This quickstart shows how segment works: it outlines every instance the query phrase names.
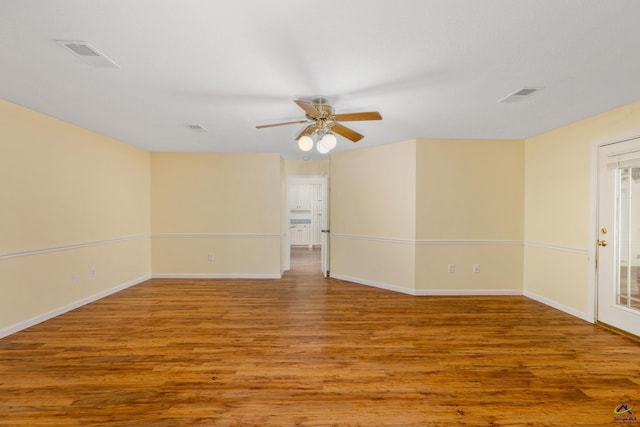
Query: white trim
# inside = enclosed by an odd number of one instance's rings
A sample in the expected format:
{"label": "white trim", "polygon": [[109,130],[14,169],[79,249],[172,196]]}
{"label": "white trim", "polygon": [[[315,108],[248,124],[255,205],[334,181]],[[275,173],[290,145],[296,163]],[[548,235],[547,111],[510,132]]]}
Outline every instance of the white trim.
{"label": "white trim", "polygon": [[331,277],[337,279],[391,291],[402,293],[418,297],[423,296],[523,296],[588,322],[593,324],[595,320],[591,320],[590,313],[585,313],[574,309],[542,296],[536,294],[532,292],[514,289],[491,290],[481,289],[445,289],[423,290],[415,290],[388,284],[342,275],[332,275]]}
{"label": "white trim", "polygon": [[390,243],[411,244],[415,244],[416,242],[415,240],[405,239],[399,239],[378,237],[364,236],[337,234],[331,233],[329,237],[333,238],[349,240],[360,240],[380,242]]}
{"label": "white trim", "polygon": [[359,240],[381,242],[390,243],[411,244],[415,244],[415,240],[403,239],[385,238],[381,237],[363,236],[353,235],[339,234],[331,233],[330,236],[333,239]]}
{"label": "white trim", "polygon": [[624,132],[595,139],[591,141],[590,177],[589,200],[589,220],[588,241],[594,243],[588,249],[587,303],[587,311],[585,320],[593,323],[597,321],[597,306],[598,302],[597,291],[597,275],[596,269],[597,249],[595,243],[599,239],[598,224],[599,178],[599,151],[601,147],[621,143],[640,138],[640,129],[636,128]]}
{"label": "white trim", "polygon": [[537,247],[573,253],[585,255],[588,255],[588,249],[578,248],[546,243],[530,241],[526,241],[524,245],[532,247]]}
{"label": "white trim", "polygon": [[527,297],[534,300],[551,307],[586,321],[593,324],[593,320],[590,319],[589,313],[585,313],[559,303],[555,301],[526,290],[522,293]]}
{"label": "white trim", "polygon": [[278,234],[251,234],[231,233],[227,234],[223,233],[155,233],[151,234],[151,238],[276,238],[280,239],[282,235]]}
{"label": "white trim", "polygon": [[414,242],[417,245],[522,245],[524,242],[520,240],[418,240]]}
{"label": "white trim", "polygon": [[371,281],[367,280],[344,275],[338,275],[331,273],[330,277],[332,278],[350,282],[373,287],[396,292],[402,293],[410,295],[415,295],[414,290],[394,285]]}
{"label": "white trim", "polygon": [[402,239],[379,237],[342,234],[336,234],[332,233],[330,237],[334,238],[350,240],[360,240],[380,242],[405,244],[416,245],[522,245],[524,242],[520,240],[422,240]]}
{"label": "white trim", "polygon": [[573,247],[541,242],[516,240],[461,240],[421,240],[399,239],[379,237],[339,234],[332,233],[330,237],[335,238],[349,240],[360,240],[380,242],[419,245],[450,245],[454,246],[475,245],[511,245],[515,246],[522,245],[534,247],[538,247],[580,254],[587,255],[588,249]]}
{"label": "white trim", "polygon": [[437,289],[433,290],[415,290],[415,296],[523,296],[523,291],[514,289],[500,289],[496,290],[486,289]]}
{"label": "white trim", "polygon": [[284,251],[285,255],[284,266],[281,266],[281,276],[285,271],[289,271],[291,268],[291,261],[290,257],[291,247],[289,237],[289,230],[287,226],[287,231],[283,232],[281,236],[281,249],[284,243]]}
{"label": "white trim", "polygon": [[613,135],[610,135],[598,138],[592,141],[592,144],[597,147],[614,144],[640,138],[640,127],[635,129],[630,129],[630,130]]}
{"label": "white trim", "polygon": [[541,242],[516,240],[492,240],[488,239],[482,240],[465,240],[461,239],[451,240],[421,240],[401,239],[378,237],[341,234],[336,234],[332,233],[330,237],[335,238],[349,240],[360,240],[380,242],[419,245],[449,245],[454,246],[477,245],[486,245],[490,246],[497,245],[515,246],[522,245],[556,250],[587,255],[589,251],[586,249],[559,245]]}
{"label": "white trim", "polygon": [[153,274],[150,278],[167,279],[280,279],[283,277],[279,274],[202,274],[180,273],[164,273],[162,274]]}
{"label": "white trim", "polygon": [[152,278],[149,274],[109,289],[105,290],[58,308],[24,321],[0,330],[0,338],[2,338],[28,328],[40,323],[51,319],[65,313],[78,308],[130,287],[142,283]]}
{"label": "white trim", "polygon": [[66,245],[36,249],[29,250],[10,253],[0,254],[0,260],[18,257],[37,255],[61,251],[96,246],[140,239],[149,238],[150,234],[144,234],[140,235],[136,235],[104,240],[89,242],[78,243]]}
{"label": "white trim", "polygon": [[598,233],[597,229],[598,225],[599,177],[599,151],[601,144],[596,141],[592,141],[590,156],[589,198],[588,241],[594,243],[588,247],[587,279],[587,320],[593,323],[597,322],[597,290],[596,286],[597,282],[596,269],[597,249],[595,243],[598,237]]}
{"label": "white trim", "polygon": [[523,290],[486,290],[464,289],[448,289],[426,290],[416,290],[388,284],[342,275],[333,275],[332,273],[331,278],[342,280],[364,285],[415,296],[523,296]]}

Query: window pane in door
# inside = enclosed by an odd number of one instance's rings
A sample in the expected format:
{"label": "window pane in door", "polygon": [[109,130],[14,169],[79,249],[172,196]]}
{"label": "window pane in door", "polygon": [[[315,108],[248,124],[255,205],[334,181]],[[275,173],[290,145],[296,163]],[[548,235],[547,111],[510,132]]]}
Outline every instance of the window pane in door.
{"label": "window pane in door", "polygon": [[631,309],[640,310],[640,176],[640,167],[626,167],[619,169],[617,223],[618,242],[617,255],[618,272],[617,283],[617,304]]}

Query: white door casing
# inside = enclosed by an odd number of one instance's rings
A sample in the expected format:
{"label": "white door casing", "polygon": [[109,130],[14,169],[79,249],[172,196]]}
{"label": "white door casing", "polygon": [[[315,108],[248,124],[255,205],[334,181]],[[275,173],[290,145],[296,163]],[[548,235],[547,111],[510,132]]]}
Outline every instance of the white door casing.
{"label": "white door casing", "polygon": [[597,320],[640,337],[640,137],[622,142],[604,145],[598,147],[597,240],[597,266],[596,277],[597,289],[596,302]]}
{"label": "white door casing", "polygon": [[321,231],[321,269],[324,277],[328,277],[330,273],[329,253],[330,249],[329,215],[329,197],[328,175],[323,175],[322,188],[322,198]]}

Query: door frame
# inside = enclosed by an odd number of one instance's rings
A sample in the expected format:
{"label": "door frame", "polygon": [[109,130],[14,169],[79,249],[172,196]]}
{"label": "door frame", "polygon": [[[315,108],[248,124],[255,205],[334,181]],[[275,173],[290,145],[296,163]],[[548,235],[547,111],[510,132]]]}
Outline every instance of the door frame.
{"label": "door frame", "polygon": [[598,253],[596,243],[599,237],[598,230],[599,172],[599,151],[602,146],[610,145],[640,138],[640,129],[636,128],[628,131],[592,140],[591,146],[590,179],[590,204],[589,223],[588,246],[588,260],[587,319],[593,323],[597,322],[598,287],[597,278],[597,259]]}
{"label": "door frame", "polygon": [[[287,229],[286,236],[286,246],[285,265],[284,270],[287,271],[291,270],[291,251],[290,220],[291,222],[289,204],[289,191],[292,184],[305,183],[321,184],[322,186],[323,195],[325,190],[324,187],[325,186],[324,175],[286,175],[286,190],[284,206],[285,206],[286,218],[286,225]],[[326,206],[327,216],[328,214],[328,200],[323,200],[323,202]]]}

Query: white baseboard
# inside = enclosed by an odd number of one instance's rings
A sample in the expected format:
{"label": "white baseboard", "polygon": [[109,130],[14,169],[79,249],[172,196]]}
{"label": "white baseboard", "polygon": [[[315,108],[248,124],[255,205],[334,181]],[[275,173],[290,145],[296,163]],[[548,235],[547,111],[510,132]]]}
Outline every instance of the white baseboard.
{"label": "white baseboard", "polygon": [[534,300],[551,307],[586,321],[590,323],[594,323],[594,320],[589,318],[590,316],[586,313],[576,310],[570,307],[564,305],[545,297],[539,295],[529,291],[525,290],[523,294],[527,297]]}
{"label": "white baseboard", "polygon": [[351,282],[406,294],[416,296],[493,296],[509,296],[513,295],[518,296],[523,296],[523,290],[471,290],[447,289],[425,290],[419,290],[404,288],[399,286],[376,282],[354,277],[341,275],[336,275],[332,274],[330,277]]}
{"label": "white baseboard", "polygon": [[397,292],[415,296],[524,296],[588,322],[593,323],[588,314],[571,308],[552,300],[528,291],[507,289],[501,290],[478,290],[464,289],[466,290],[452,289],[416,290],[362,279],[349,276],[331,274],[331,277],[337,279]]}
{"label": "white baseboard", "polygon": [[415,290],[415,296],[523,296],[523,290],[501,289],[494,290],[490,289],[437,289],[433,290]]}
{"label": "white baseboard", "polygon": [[125,289],[143,282],[150,279],[151,275],[147,275],[133,280],[82,299],[24,321],[0,330],[0,339],[7,336],[28,328],[37,324],[53,318],[70,311]]}
{"label": "white baseboard", "polygon": [[283,275],[277,274],[191,274],[176,273],[172,274],[153,274],[151,278],[166,279],[281,279]]}
{"label": "white baseboard", "polygon": [[[141,277],[82,299],[35,317],[0,330],[0,339],[90,303],[153,278],[209,278],[214,279],[218,278],[235,279],[280,279],[281,275],[275,274],[266,275],[261,274],[226,275],[222,274],[213,275],[206,274],[155,274]],[[416,290],[388,284],[342,275],[331,275],[332,278],[415,296],[514,296],[523,295],[529,298],[593,324],[593,319],[586,313],[574,309],[529,291],[513,290],[453,290],[449,289],[433,290]]]}
{"label": "white baseboard", "polygon": [[346,281],[364,285],[378,288],[401,293],[412,295],[414,295],[414,290],[412,289],[402,287],[378,282],[376,282],[354,277],[342,275],[338,275],[331,273],[330,277],[333,278]]}

